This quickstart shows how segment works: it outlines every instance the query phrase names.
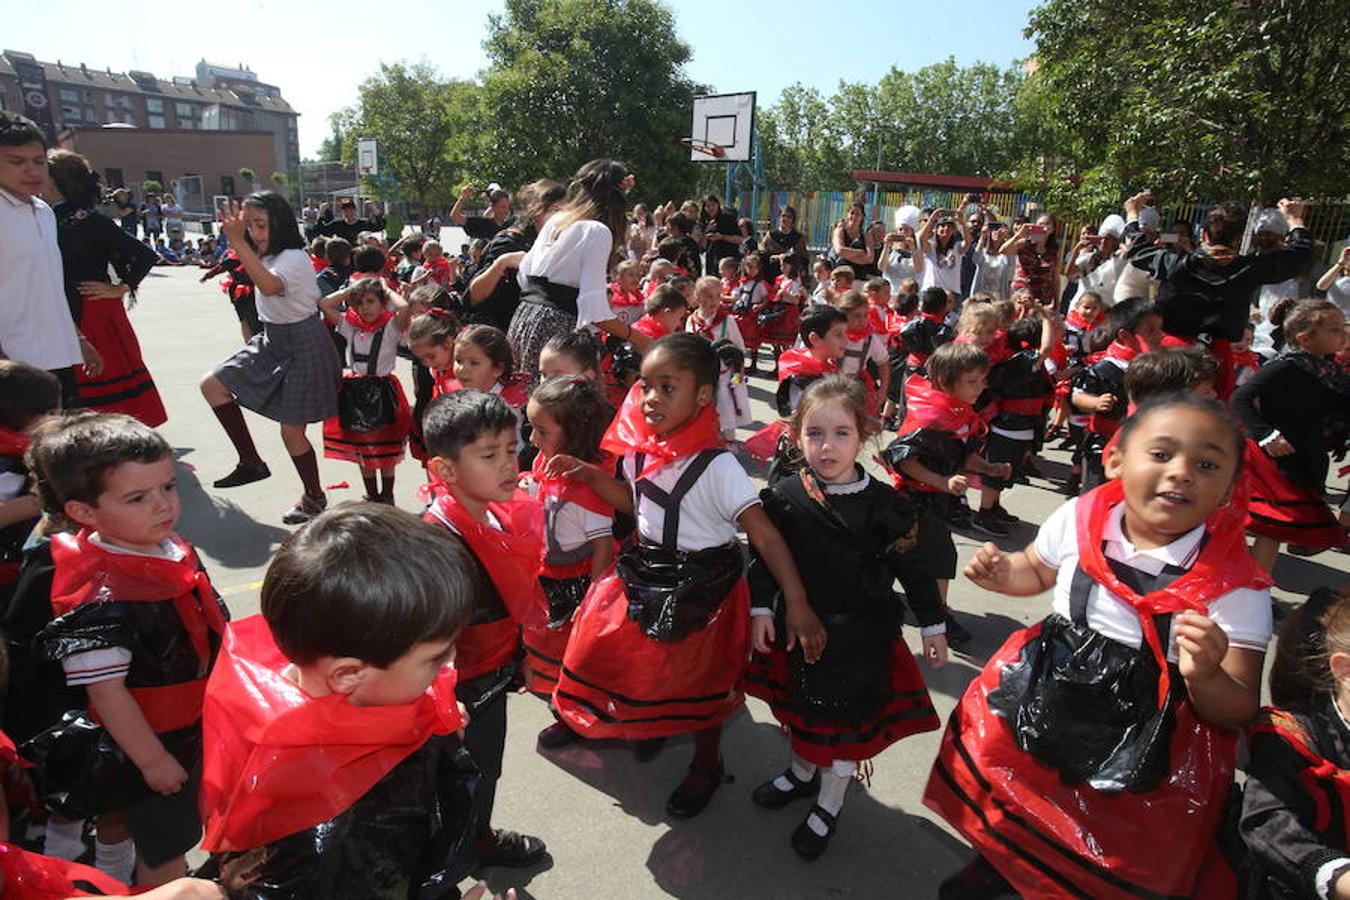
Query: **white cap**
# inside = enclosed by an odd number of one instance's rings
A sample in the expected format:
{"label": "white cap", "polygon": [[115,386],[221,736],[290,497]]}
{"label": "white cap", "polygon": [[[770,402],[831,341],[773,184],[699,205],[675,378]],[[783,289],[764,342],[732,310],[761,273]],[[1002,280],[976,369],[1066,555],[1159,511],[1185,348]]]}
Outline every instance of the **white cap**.
{"label": "white cap", "polygon": [[1144,207],[1140,210],[1138,220],[1140,229],[1154,231],[1158,230],[1161,224],[1161,217],[1157,209],[1153,207]]}
{"label": "white cap", "polygon": [[917,207],[912,205],[906,205],[896,210],[894,217],[894,222],[897,229],[903,226],[908,226],[917,232],[922,211]]}
{"label": "white cap", "polygon": [[1110,236],[1119,239],[1123,234],[1125,223],[1122,217],[1117,214],[1110,214],[1103,219],[1098,229],[1098,234],[1102,236]]}
{"label": "white cap", "polygon": [[1263,208],[1255,219],[1254,233],[1265,231],[1280,236],[1286,235],[1289,229],[1288,224],[1283,215],[1277,208]]}

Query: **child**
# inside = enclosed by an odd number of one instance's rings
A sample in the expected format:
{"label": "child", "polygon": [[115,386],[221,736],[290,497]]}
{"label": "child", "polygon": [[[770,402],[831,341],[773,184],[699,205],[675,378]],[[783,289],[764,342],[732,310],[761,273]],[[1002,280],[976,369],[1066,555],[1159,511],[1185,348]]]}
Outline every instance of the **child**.
{"label": "child", "polygon": [[748,596],[736,526],[742,527],[783,592],[787,613],[786,648],[802,644],[807,660],[814,663],[823,648],[824,630],[809,606],[786,545],[765,515],[750,479],[734,458],[722,448],[714,406],[719,364],[708,342],[693,334],[676,334],[660,339],[643,358],[641,375],[603,441],[602,448],[622,455],[627,484],[610,476],[608,470],[559,453],[549,461],[548,475],[563,475],[589,485],[618,511],[637,514],[639,542],[620,553],[617,571],[594,586],[576,618],[554,700],[564,720],[583,736],[650,740],[695,730],[695,755],[688,773],[667,801],[667,813],[680,819],[699,815],[723,780],[725,771],[719,748],[722,723],[742,705],[740,682],[748,652]]}
{"label": "child", "polygon": [[815,285],[809,303],[817,305],[832,305],[831,284],[831,269],[827,260],[823,257],[817,257],[812,264],[812,275]]}
{"label": "child", "polygon": [[789,731],[793,762],[781,775],[760,785],[751,796],[756,804],[773,810],[812,794],[819,780],[817,801],[791,838],[791,847],[806,860],[818,858],[833,836],[849,782],[859,765],[907,735],[936,730],[940,724],[900,628],[902,607],[891,585],[898,578],[921,626],[923,655],[935,669],[946,663],[944,613],[935,582],[913,551],[916,518],[912,506],[889,486],[873,480],[856,460],[865,442],[878,431],[858,381],[829,375],[809,386],[793,418],[792,431],[805,464],[800,478],[781,480],[760,494],[766,514],[782,534],[799,567],[811,607],[826,627],[826,648],[819,661],[808,669],[799,651],[788,654],[774,638],[782,629],[782,609],[774,610],[777,587],[753,558],[749,575],[755,601],[751,630],[755,653],[746,680],[746,691],[769,703],[776,719]]}
{"label": "child", "polygon": [[880,335],[884,338],[888,331],[888,321],[891,293],[890,283],[884,278],[877,277],[868,280],[864,286],[863,292],[868,304],[868,328],[872,333]]}
{"label": "child", "polygon": [[684,294],[675,284],[666,284],[661,286],[645,300],[645,314],[633,324],[632,329],[654,340],[664,336],[684,330],[685,322],[689,309],[689,303]]}
{"label": "child", "polygon": [[[891,372],[885,340],[872,329],[873,308],[863,294],[855,290],[844,294],[835,304],[846,316],[848,344],[839,361],[840,374],[859,379],[864,387],[867,405],[873,418],[879,417],[881,400],[889,394]],[[886,285],[884,279],[872,279]]]}
{"label": "child", "polygon": [[587,328],[552,336],[540,353],[540,377],[541,381],[563,376],[581,376],[597,382],[601,381],[599,357],[599,345],[593,333]]}
{"label": "child", "polygon": [[0,611],[7,609],[17,581],[25,543],[41,514],[41,503],[32,490],[32,478],[24,459],[31,442],[31,432],[51,415],[59,414],[61,402],[60,382],[51,373],[24,363],[0,358]]}
{"label": "child", "polygon": [[1083,488],[1088,489],[1102,482],[1102,452],[1106,442],[1119,427],[1125,413],[1124,373],[1130,362],[1138,354],[1160,349],[1162,334],[1162,317],[1154,302],[1132,297],[1108,309],[1101,326],[1103,337],[1111,340],[1100,360],[1088,366],[1076,376],[1070,399],[1072,408],[1089,415],[1083,448]]}
{"label": "child", "polygon": [[454,733],[465,721],[456,700],[455,640],[472,618],[475,586],[474,564],[458,543],[410,513],[371,504],[345,504],[313,519],[282,545],[266,572],[261,593],[261,614],[233,624],[206,690],[204,726],[207,747],[202,792],[207,827],[204,847],[213,854],[206,867],[232,897],[458,896],[447,889],[474,868],[464,845],[472,818],[469,785],[474,772]]}
{"label": "child", "polygon": [[952,329],[945,322],[951,307],[951,299],[947,292],[941,288],[931,287],[923,290],[920,295],[919,316],[908,321],[900,332],[900,339],[908,355],[905,385],[906,397],[912,391],[925,392],[927,375],[926,364],[929,357],[940,347],[952,339],[953,335]]}
{"label": "child", "polygon": [[1077,483],[1081,478],[1081,444],[1088,416],[1071,408],[1070,399],[1073,380],[1089,361],[1091,332],[1101,320],[1104,310],[1100,296],[1094,291],[1085,291],[1077,296],[1064,321],[1064,343],[1067,353],[1065,369],[1060,372],[1055,391],[1056,403],[1055,418],[1047,437],[1053,439],[1062,434],[1066,424],[1068,432],[1065,444],[1060,449],[1074,449],[1070,480],[1073,484],[1070,493],[1077,494]]}
{"label": "child", "polygon": [[310,240],[308,246],[308,252],[316,276],[326,268],[328,264],[326,248],[329,238],[318,234]]}
{"label": "child", "polygon": [[410,235],[397,243],[393,249],[401,251],[402,257],[395,270],[395,278],[401,283],[406,284],[410,282],[417,268],[423,262],[423,250],[426,239],[420,235]]}
{"label": "child", "polygon": [[850,266],[840,265],[831,270],[830,275],[829,302],[833,303],[841,296],[854,288],[855,284],[855,272]]}
{"label": "child", "polygon": [[951,720],[925,793],[925,802],[970,840],[981,857],[942,886],[943,896],[988,897],[1015,891],[1025,896],[1192,896],[1193,888],[1217,892],[1215,883],[1197,877],[1212,851],[1235,764],[1237,729],[1257,713],[1260,675],[1271,626],[1268,579],[1243,550],[1241,503],[1229,505],[1242,455],[1242,437],[1232,417],[1214,400],[1178,393],[1153,399],[1127,420],[1106,461],[1109,483],[1062,506],[1043,524],[1034,545],[1012,554],[986,543],[965,570],[980,588],[1021,597],[1054,589],[1053,615],[1011,636],[964,694]]}
{"label": "child", "polygon": [[458,536],[479,570],[479,585],[471,619],[456,642],[459,681],[455,692],[470,714],[463,741],[483,775],[473,798],[478,827],[475,850],[480,865],[528,866],[542,857],[546,848],[539,838],[490,827],[506,736],[506,696],[516,679],[519,665],[521,628],[545,627],[547,604],[538,577],[545,543],[539,528],[539,504],[518,490],[517,425],[514,412],[500,397],[467,388],[434,400],[423,421],[433,499],[424,518]]}
{"label": "child", "polygon": [[[1282,541],[1318,550],[1343,544],[1347,535],[1323,496],[1329,465],[1329,452],[1343,449],[1345,423],[1350,420],[1350,374],[1332,358],[1345,346],[1345,317],[1335,304],[1326,300],[1301,300],[1284,318],[1285,351],[1264,366],[1233,395],[1233,408],[1261,452],[1249,454],[1251,499],[1249,528],[1255,535],[1251,553],[1269,573],[1272,569]],[[1338,432],[1329,440],[1327,430]]]}
{"label": "child", "polygon": [[[905,416],[895,440],[885,451],[885,462],[897,478],[897,487],[909,493],[919,512],[918,549],[937,582],[945,605],[949,580],[955,576],[957,555],[948,524],[952,497],[964,498],[969,486],[965,472],[1008,477],[1011,466],[990,464],[977,452],[987,426],[972,406],[984,391],[989,365],[987,354],[969,342],[943,344],[929,359],[929,386],[909,394]],[[960,647],[970,642],[971,634],[948,613],[946,619],[948,643]]]}
{"label": "child", "polygon": [[1240,829],[1249,852],[1249,897],[1289,898],[1296,897],[1339,898],[1350,892],[1350,840],[1345,819],[1350,751],[1345,723],[1350,714],[1350,601],[1344,592],[1321,588],[1283,622],[1270,677],[1272,706],[1263,710],[1248,732],[1251,754],[1244,788]]}
{"label": "child", "polygon": [[727,256],[718,261],[718,276],[721,282],[723,299],[729,305],[734,302],[736,291],[739,285],[739,260],[733,256]]}
{"label": "child", "polygon": [[652,293],[660,286],[666,283],[667,279],[677,274],[677,267],[672,261],[662,258],[657,258],[651,262],[647,276],[644,280],[642,289],[644,299]]}
{"label": "child", "polygon": [[432,400],[457,388],[454,370],[455,341],[461,330],[458,318],[448,310],[432,307],[426,313],[413,317],[408,328],[407,343],[417,360],[430,371],[432,379]]}
{"label": "child", "polygon": [[[41,656],[62,662],[68,684],[85,687],[88,708],[31,739],[24,748],[42,772],[48,808],[70,819],[97,815],[96,865],[119,880],[130,881],[134,865],[138,885],[161,884],[185,874],[185,854],[201,837],[196,796],[202,749],[201,697],[228,616],[191,545],[173,531],[180,511],[172,449],[160,435],[129,416],[83,412],[39,427],[29,454],[45,510],[81,526],[78,534],[55,534],[50,545],[54,571],[51,595],[55,619],[39,632],[35,645]],[[97,751],[88,743],[90,734],[98,736]],[[65,765],[45,764],[64,757]]]}
{"label": "child", "polygon": [[686,330],[706,338],[718,353],[720,370],[716,403],[722,439],[729,442],[735,439],[736,428],[750,425],[752,421],[748,391],[744,376],[744,357],[746,346],[736,321],[722,305],[720,292],[721,284],[718,279],[706,276],[696,282],[695,295],[696,305],[686,321]]}
{"label": "child", "polygon": [[626,323],[631,323],[639,317],[644,298],[640,285],[641,271],[641,263],[636,260],[625,260],[617,265],[615,269],[616,280],[609,285],[610,305],[617,318]]}
{"label": "child", "polygon": [[[411,426],[411,412],[399,378],[394,374],[398,347],[409,318],[408,305],[377,276],[360,278],[351,287],[324,297],[319,303],[325,319],[344,339],[350,366],[339,389],[339,414],[323,423],[324,457],[358,464],[369,501],[393,505],[395,467],[403,460]],[[346,306],[345,312],[338,312],[341,304]]]}
{"label": "child", "polygon": [[750,372],[756,371],[759,347],[763,341],[770,340],[770,335],[781,340],[785,332],[774,320],[789,316],[788,307],[772,307],[772,284],[768,279],[762,256],[755,254],[742,261],[740,270],[741,276],[736,288],[732,308],[738,326],[751,354]]}
{"label": "child", "polygon": [[800,324],[799,335],[801,346],[784,351],[778,361],[778,388],[775,395],[775,405],[780,418],[784,420],[792,417],[807,386],[816,379],[837,371],[848,345],[848,326],[846,313],[836,307],[828,306],[809,309]]}
{"label": "child", "polygon": [[346,284],[354,270],[352,264],[352,244],[343,238],[331,237],[326,242],[325,249],[328,265],[316,275],[320,294],[325,296],[338,290]]}
{"label": "child", "polygon": [[[242,336],[245,343],[262,331],[256,304],[256,287],[241,262],[235,250],[229,249],[223,254],[219,261],[208,267],[198,281],[203,283],[222,274],[226,275],[220,283],[221,290],[231,302],[241,327]],[[316,240],[328,240],[325,238],[316,238]]]}
{"label": "child", "polygon": [[1243,337],[1241,341],[1233,342],[1232,349],[1235,387],[1239,387],[1246,383],[1250,380],[1262,363],[1261,357],[1251,349],[1255,333],[1255,325],[1249,321],[1244,327]]}
{"label": "child", "polygon": [[527,398],[524,387],[514,376],[514,358],[505,334],[493,325],[475,324],[467,327],[456,337],[454,344],[454,376],[461,389],[476,390],[500,396],[514,412],[519,422],[523,422],[524,408]]}
{"label": "child", "polygon": [[455,284],[459,266],[457,258],[446,257],[439,241],[429,240],[422,245],[422,262],[414,269],[409,283],[415,287],[425,282],[434,282],[444,289],[449,291]]}
{"label": "child", "polygon": [[[573,374],[546,380],[532,393],[527,410],[532,428],[530,441],[539,451],[531,471],[532,493],[543,505],[545,549],[539,577],[547,603],[547,627],[523,630],[522,639],[525,651],[524,670],[526,688],[548,702],[558,682],[558,670],[572,630],[572,618],[589,587],[606,573],[614,559],[613,509],[591,489],[579,482],[547,474],[548,460],[560,453],[613,469],[613,460],[601,452],[600,443],[613,414],[597,382]],[[560,748],[575,738],[575,733],[561,720],[539,732],[539,744],[547,749]]]}
{"label": "child", "polygon": [[781,273],[774,279],[774,287],[777,298],[782,302],[789,303],[796,306],[800,314],[808,302],[809,298],[801,278],[801,258],[794,255],[788,255],[783,258],[781,265]]}

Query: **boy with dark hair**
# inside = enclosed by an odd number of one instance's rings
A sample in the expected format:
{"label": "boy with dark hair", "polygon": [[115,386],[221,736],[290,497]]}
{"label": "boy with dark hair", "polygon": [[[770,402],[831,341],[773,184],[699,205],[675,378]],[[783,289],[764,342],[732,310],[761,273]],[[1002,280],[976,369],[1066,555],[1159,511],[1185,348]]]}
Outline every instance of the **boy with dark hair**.
{"label": "boy with dark hair", "polygon": [[342,237],[330,237],[325,246],[328,266],[316,275],[321,295],[326,296],[345,286],[352,275],[352,244]]}
{"label": "boy with dark hair", "polygon": [[462,389],[433,400],[422,422],[428,470],[435,496],[423,518],[449,532],[451,543],[462,544],[478,568],[478,589],[472,604],[471,620],[458,640],[458,696],[470,712],[463,742],[483,774],[474,799],[478,827],[473,849],[480,865],[529,866],[541,858],[547,848],[539,838],[490,826],[506,737],[506,697],[516,680],[521,657],[520,628],[545,625],[547,605],[538,577],[542,560],[543,535],[535,531],[539,504],[518,488],[517,423],[515,411],[496,395]]}
{"label": "boy with dark hair", "polygon": [[1144,353],[1132,360],[1125,372],[1124,384],[1131,411],[1152,397],[1167,393],[1189,392],[1212,398],[1216,396],[1215,386],[1220,374],[1220,366],[1215,357],[1201,347],[1165,349]]}
{"label": "boy with dark hair", "polygon": [[20,362],[0,359],[0,611],[7,610],[18,578],[24,544],[41,514],[41,504],[32,490],[32,478],[25,462],[25,455],[31,442],[31,431],[49,416],[59,413],[61,406],[60,381],[49,372]]}
{"label": "boy with dark hair", "polygon": [[163,884],[185,873],[185,854],[201,836],[196,796],[202,746],[201,717],[203,691],[228,615],[190,544],[174,532],[180,509],[172,449],[160,435],[128,415],[84,413],[45,423],[36,431],[29,456],[45,511],[80,526],[80,531],[52,536],[51,553],[54,571],[50,595],[54,619],[36,636],[36,652],[62,664],[68,685],[85,688],[88,705],[28,742],[23,752],[38,763],[48,808],[70,819],[97,815],[96,865],[120,880],[128,882],[134,865],[138,885]]}
{"label": "boy with dark hair", "polygon": [[207,747],[202,790],[207,827],[204,845],[213,855],[205,870],[219,880],[229,897],[387,897],[458,898],[456,883],[474,867],[465,842],[471,837],[473,768],[456,735],[464,716],[455,699],[455,640],[469,620],[475,591],[473,565],[462,548],[413,514],[377,504],[345,504],[315,517],[284,544],[268,568],[261,591],[261,614],[233,624],[206,690],[204,726]]}
{"label": "boy with dark hair", "polygon": [[681,247],[680,257],[675,261],[691,278],[701,277],[703,273],[700,247],[692,236],[696,223],[683,213],[676,213],[667,219],[667,228],[670,240],[676,241]]}
{"label": "boy with dark hair", "polygon": [[940,287],[928,287],[920,293],[919,316],[910,319],[901,330],[899,338],[908,354],[907,366],[906,391],[912,385],[919,390],[923,389],[922,380],[927,378],[926,362],[937,349],[953,339],[953,332],[946,319],[951,307],[951,296]]}

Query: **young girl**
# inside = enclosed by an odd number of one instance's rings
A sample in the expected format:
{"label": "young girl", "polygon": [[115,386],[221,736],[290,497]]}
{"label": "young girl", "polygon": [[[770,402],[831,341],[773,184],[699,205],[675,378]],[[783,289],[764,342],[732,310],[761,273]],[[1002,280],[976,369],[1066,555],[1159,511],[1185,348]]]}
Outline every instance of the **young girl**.
{"label": "young girl", "polygon": [[616,280],[609,285],[609,300],[611,308],[619,320],[630,324],[642,315],[644,295],[641,289],[641,263],[637,260],[626,260],[619,263],[615,269]]}
{"label": "young girl", "polygon": [[1350,374],[1332,359],[1345,345],[1345,317],[1333,303],[1325,300],[1300,301],[1284,318],[1285,351],[1263,367],[1233,394],[1233,407],[1260,452],[1249,453],[1250,516],[1247,527],[1256,535],[1251,552],[1268,572],[1272,570],[1281,541],[1318,549],[1337,546],[1345,541],[1345,531],[1323,497],[1329,466],[1329,452],[1339,448],[1326,437],[1329,429],[1339,429],[1343,439],[1345,424],[1350,418]]}
{"label": "young girl", "polygon": [[1251,348],[1255,333],[1255,323],[1248,322],[1245,326],[1242,340],[1233,343],[1232,348],[1235,387],[1239,387],[1248,382],[1260,367],[1263,359]]}
{"label": "young girl", "polygon": [[774,290],[779,301],[796,306],[799,311],[805,306],[809,298],[801,278],[801,259],[795,256],[785,256],[781,264],[781,273],[774,280]]}
{"label": "young girl", "polygon": [[[531,471],[531,494],[543,503],[545,549],[540,579],[547,602],[547,628],[524,628],[521,636],[526,653],[523,667],[527,690],[548,701],[558,683],[558,670],[572,630],[572,618],[592,582],[599,581],[614,560],[613,509],[585,484],[546,473],[549,460],[560,453],[613,470],[613,461],[600,451],[600,442],[610,422],[611,410],[598,383],[580,375],[569,375],[546,380],[532,393],[528,406],[532,445],[539,449]],[[575,733],[561,720],[539,732],[539,744],[547,749],[562,746],[574,739]]]}
{"label": "young girl", "polygon": [[859,380],[864,387],[867,407],[874,419],[880,415],[880,401],[888,395],[891,373],[885,339],[871,330],[871,308],[863,293],[855,290],[847,293],[837,301],[836,305],[847,317],[848,346],[839,360],[839,373]]}
{"label": "young girl", "polygon": [[1090,354],[1090,332],[1101,320],[1104,309],[1101,298],[1096,292],[1089,291],[1078,294],[1064,320],[1064,343],[1067,353],[1067,365],[1056,387],[1056,413],[1054,422],[1047,437],[1053,439],[1060,434],[1067,422],[1069,430],[1068,439],[1076,447],[1087,421],[1087,416],[1071,409],[1069,402],[1072,380],[1085,365]]}
{"label": "young girl", "polygon": [[[758,253],[745,258],[741,265],[741,276],[736,288],[733,310],[737,324],[751,353],[750,371],[754,371],[757,366],[758,351],[763,341],[770,340],[770,333],[781,338],[784,332],[775,321],[766,318],[760,313],[773,312],[769,307],[772,299],[772,285],[767,279],[762,258]],[[788,316],[787,307],[783,307],[781,318]],[[795,341],[795,315],[793,329]]]}
{"label": "young girl", "polygon": [[540,380],[546,380],[562,376],[581,376],[597,382],[601,381],[599,357],[600,347],[593,333],[588,329],[581,329],[553,336],[545,345],[540,354]]}
{"label": "young girl", "polygon": [[413,317],[408,328],[407,343],[417,360],[430,371],[432,382],[431,400],[458,388],[454,371],[454,350],[456,337],[461,332],[461,326],[456,316],[447,310],[432,307],[423,314]]}
{"label": "young girl", "polygon": [[809,386],[792,420],[792,431],[805,463],[798,478],[783,478],[761,494],[765,511],[798,561],[809,604],[826,628],[826,649],[818,662],[808,668],[799,650],[788,653],[777,640],[783,610],[774,608],[778,585],[752,560],[752,642],[755,652],[746,679],[746,691],[769,703],[776,719],[789,731],[793,757],[789,769],[756,788],[751,798],[760,806],[776,809],[819,790],[815,804],[791,838],[791,847],[806,860],[820,856],[833,835],[849,783],[858,765],[908,735],[938,729],[938,720],[913,657],[900,632],[902,608],[891,584],[898,577],[921,627],[924,656],[935,669],[947,661],[944,612],[935,581],[914,553],[916,519],[913,507],[887,484],[873,480],[856,460],[863,444],[878,432],[858,380],[829,375]]}
{"label": "young girl", "polygon": [[1215,882],[1199,874],[1212,849],[1235,767],[1236,733],[1257,712],[1260,674],[1271,627],[1269,580],[1243,550],[1241,502],[1231,503],[1244,445],[1237,425],[1219,403],[1187,394],[1170,394],[1147,402],[1127,420],[1105,460],[1110,482],[1053,512],[1031,546],[1012,554],[986,543],[964,571],[978,587],[1019,597],[1054,589],[1052,616],[1010,637],[964,694],[950,722],[925,793],[925,802],[969,839],[982,856],[943,885],[943,896],[992,897],[1012,890],[1029,897],[1191,896],[1194,889],[1214,891]]}
{"label": "young girl", "polygon": [[456,338],[454,344],[454,376],[460,388],[481,391],[499,396],[515,411],[518,420],[523,420],[523,412],[527,397],[524,387],[514,377],[514,358],[505,333],[492,325],[474,324],[464,329]]}
{"label": "young girl", "polygon": [[831,269],[827,260],[823,257],[817,257],[812,264],[812,274],[815,286],[810,298],[810,304],[831,304]]}
{"label": "young girl", "polygon": [[[339,389],[339,413],[323,423],[324,457],[358,464],[369,501],[393,504],[395,468],[403,458],[413,418],[400,379],[394,374],[398,345],[409,315],[408,306],[377,277],[359,279],[351,288],[331,294],[319,301],[325,319],[344,339],[350,368]],[[344,302],[346,312],[338,312]]]}
{"label": "young girl", "polygon": [[1251,754],[1247,769],[1240,829],[1249,852],[1249,898],[1350,897],[1350,834],[1345,816],[1350,806],[1350,671],[1350,595],[1322,587],[1283,623],[1270,679],[1273,706],[1264,710],[1248,732]]}
{"label": "young girl", "polygon": [[[744,376],[744,357],[746,345],[735,319],[721,305],[719,279],[704,276],[695,284],[696,305],[686,321],[686,330],[707,339],[719,356],[720,370],[716,402],[721,434],[725,441],[734,441],[736,428],[750,425],[752,421],[748,392]],[[741,358],[737,365],[736,354]]]}
{"label": "young girl", "polygon": [[721,445],[714,402],[719,366],[709,343],[688,333],[662,337],[644,357],[640,376],[600,447],[622,455],[626,482],[611,477],[607,469],[559,452],[551,458],[545,474],[581,480],[618,510],[637,515],[639,542],[620,554],[617,571],[594,586],[576,617],[554,699],[563,719],[583,736],[652,739],[695,731],[695,754],[690,770],[666,803],[670,816],[692,818],[704,809],[725,776],[719,746],[722,723],[742,704],[740,682],[748,652],[748,594],[736,532],[739,524],[782,589],[787,613],[787,650],[801,643],[808,661],[818,660],[824,645],[824,630],[809,606],[786,544],[764,513],[754,487],[737,461]]}

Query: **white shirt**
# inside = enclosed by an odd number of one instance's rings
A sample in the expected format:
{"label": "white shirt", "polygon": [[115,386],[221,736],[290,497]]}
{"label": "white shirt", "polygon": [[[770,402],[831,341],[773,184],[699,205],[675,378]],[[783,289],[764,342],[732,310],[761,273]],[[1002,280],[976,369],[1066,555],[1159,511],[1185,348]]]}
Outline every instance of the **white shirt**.
{"label": "white shirt", "polygon": [[904,255],[902,250],[891,249],[882,274],[890,284],[892,294],[899,294],[901,282],[910,279],[915,279],[915,271],[912,256]]}
{"label": "white shirt", "polygon": [[1258,305],[1262,318],[1268,320],[1271,308],[1281,299],[1285,297],[1291,297],[1297,299],[1305,295],[1300,286],[1298,279],[1292,278],[1277,283],[1261,285],[1258,295]]}
{"label": "white shirt", "polygon": [[925,252],[925,260],[920,289],[936,286],[955,293],[960,293],[962,249],[962,243],[959,237],[954,240],[946,253],[941,256],[944,265],[939,265],[936,245],[937,237],[930,237]]}
{"label": "white shirt", "polygon": [[[730,452],[718,454],[698,479],[681,504],[677,548],[681,551],[689,552],[722,546],[735,539],[738,529],[737,519],[747,509],[760,503],[758,494],[748,475]],[[638,530],[643,539],[660,545],[664,532],[665,512],[647,497],[638,495],[635,501]],[[690,456],[663,466],[648,479],[654,486],[666,491],[672,489],[694,457]],[[631,484],[635,479],[635,454],[626,453],[623,462],[624,475]],[[652,460],[648,456],[643,462],[649,466]]]}
{"label": "white shirt", "polygon": [[845,353],[839,361],[839,372],[843,375],[858,377],[868,359],[880,366],[889,366],[889,357],[884,340],[878,335],[869,332],[864,338],[848,341]]}
{"label": "white shirt", "polygon": [[307,252],[299,249],[287,249],[275,255],[262,257],[263,266],[283,283],[281,292],[275,295],[265,294],[259,287],[256,292],[256,300],[259,317],[262,321],[274,324],[290,324],[314,317],[317,313],[320,294],[312,262]]}
{"label": "white shirt", "polygon": [[[1210,599],[1207,614],[1227,634],[1230,645],[1264,652],[1272,632],[1270,591],[1240,588]],[[1122,524],[1125,506],[1122,502],[1110,512],[1104,530],[1105,556],[1150,575],[1156,575],[1167,565],[1189,568],[1196,560],[1205,528],[1201,524],[1166,546],[1138,551],[1123,533]],[[1036,554],[1046,565],[1058,569],[1053,597],[1053,610],[1067,619],[1070,615],[1070,590],[1079,555],[1076,523],[1076,506],[1079,501],[1076,497],[1057,509],[1040,528],[1034,546]],[[1144,640],[1140,620],[1133,607],[1097,583],[1089,591],[1086,614],[1089,627],[1108,638],[1138,649]],[[1168,660],[1177,661],[1174,620],[1168,643]]]}
{"label": "white shirt", "polygon": [[1340,275],[1331,285],[1326,292],[1326,299],[1336,304],[1343,314],[1350,318],[1350,276]]}
{"label": "white shirt", "polygon": [[1136,266],[1131,263],[1126,263],[1118,274],[1112,297],[1109,301],[1104,296],[1103,301],[1108,307],[1125,300],[1134,297],[1150,299],[1154,297],[1159,283],[1148,275],[1147,271]]}
{"label": "white shirt", "polygon": [[1094,254],[1090,251],[1080,255],[1076,260],[1079,270],[1078,287],[1073,299],[1074,303],[1083,294],[1090,291],[1098,294],[1102,301],[1104,307],[1109,308],[1115,304],[1115,291],[1117,283],[1124,268],[1129,265],[1127,257],[1121,252],[1101,261],[1095,268],[1089,270],[1085,269]]}
{"label": "white shirt", "polygon": [[560,551],[569,552],[575,550],[592,540],[612,536],[613,517],[594,512],[576,503],[555,500],[546,503],[546,513],[550,528],[551,543],[555,544]]}
{"label": "white shirt", "polygon": [[1011,288],[1016,266],[1016,257],[976,249],[974,256],[976,264],[976,272],[971,288],[971,293],[987,292],[994,294],[997,299],[1007,299],[1011,294]]}
{"label": "white shirt", "polygon": [[527,287],[529,277],[546,278],[550,283],[577,288],[578,327],[615,318],[609,304],[607,272],[609,260],[613,247],[613,236],[605,224],[592,220],[584,220],[573,223],[559,236],[556,229],[562,212],[554,215],[545,223],[533,245],[522,260],[518,272],[518,279],[522,287]]}
{"label": "white shirt", "polygon": [[76,330],[65,295],[62,260],[57,240],[55,218],[50,206],[37,196],[26,202],[0,188],[0,355],[46,370],[56,370],[83,363]]}
{"label": "white shirt", "polygon": [[[355,374],[384,376],[393,372],[397,362],[397,351],[401,338],[396,317],[390,319],[384,328],[378,355],[371,370],[369,362],[351,363],[351,369]],[[347,356],[350,361],[355,354],[368,355],[376,333],[358,329],[344,318],[339,319],[335,330],[347,340]]]}

